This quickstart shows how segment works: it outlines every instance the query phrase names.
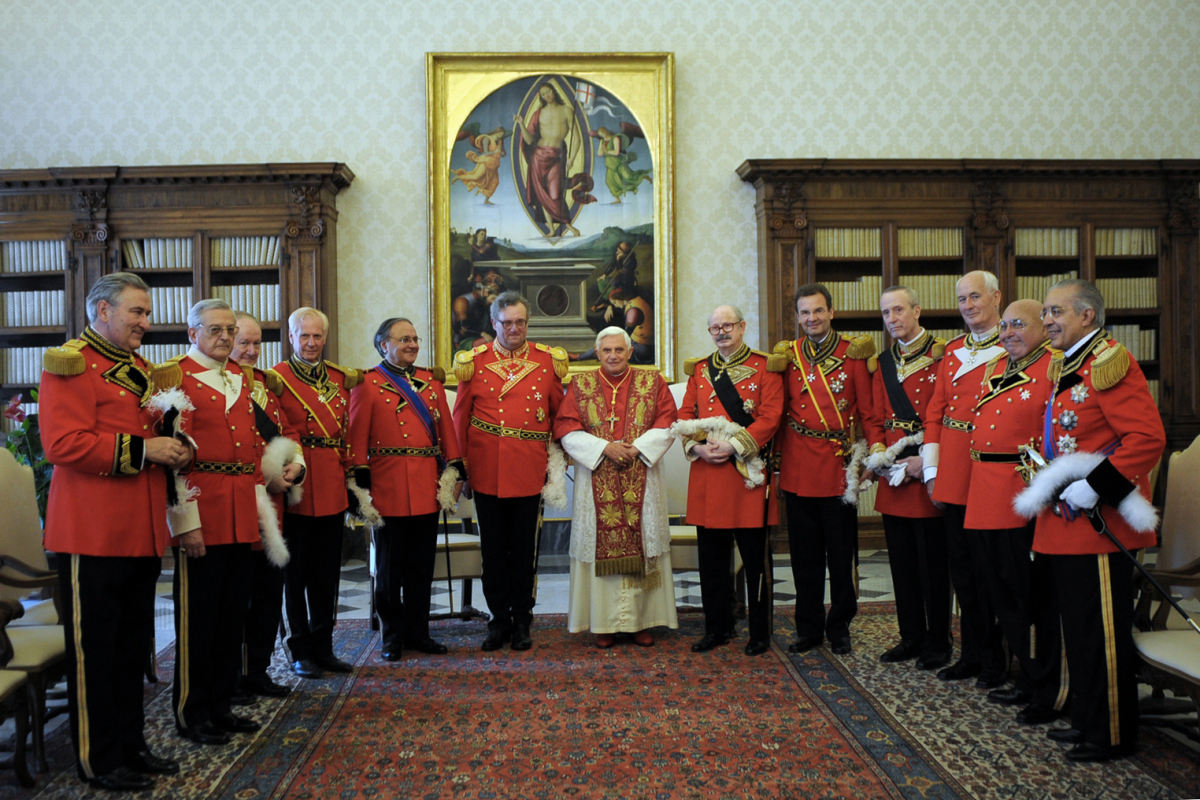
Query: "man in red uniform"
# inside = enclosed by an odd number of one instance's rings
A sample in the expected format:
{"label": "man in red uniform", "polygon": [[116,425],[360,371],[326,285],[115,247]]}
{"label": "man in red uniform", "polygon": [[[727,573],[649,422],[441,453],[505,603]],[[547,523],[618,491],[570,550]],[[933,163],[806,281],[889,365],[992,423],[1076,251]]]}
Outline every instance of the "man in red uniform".
{"label": "man in red uniform", "polygon": [[937,672],[941,680],[961,680],[982,674],[977,684],[978,688],[994,688],[1004,682],[1009,657],[1004,649],[1000,628],[988,600],[986,573],[990,570],[979,536],[963,527],[972,465],[970,450],[973,408],[980,394],[980,376],[988,362],[1006,353],[998,343],[1001,297],[996,275],[979,269],[968,273],[958,281],[956,289],[959,310],[970,333],[955,338],[947,345],[930,401],[924,443],[921,449],[927,491],[944,514],[950,575],[960,610],[960,654],[957,662]]}
{"label": "man in red uniform", "polygon": [[[866,445],[852,446],[856,425],[870,412],[872,388],[865,360],[875,355],[874,341],[868,336],[851,339],[832,330],[834,312],[830,294],[823,284],[806,284],[796,292],[797,320],[806,337],[777,344],[774,352],[785,356],[790,363],[783,377],[787,402],[787,418],[779,433],[781,451],[780,486],[786,497],[790,554],[796,590],[796,641],[789,645],[789,652],[804,652],[820,645],[827,637],[834,653],[847,655],[851,650],[849,627],[858,607],[853,577],[857,540],[857,489],[859,481],[855,468],[862,460]],[[827,561],[832,604],[827,617],[823,600]]]}
{"label": "man in red uniform", "polygon": [[948,663],[952,647],[950,636],[950,587],[945,532],[941,512],[934,506],[922,482],[923,464],[919,451],[945,343],[929,334],[920,324],[920,305],[915,292],[905,286],[893,286],[883,292],[880,302],[884,323],[895,344],[867,365],[874,379],[870,440],[872,454],[866,465],[882,476],[874,507],[882,514],[896,602],[900,642],[882,654],[879,660],[889,663],[918,659],[918,668],[933,669]]}
{"label": "man in red uniform", "polygon": [[253,371],[235,364],[233,371],[225,369],[237,329],[233,311],[223,299],[206,299],[195,304],[188,313],[188,334],[192,344],[186,354],[156,367],[153,376],[157,388],[182,390],[194,407],[183,415],[181,428],[196,445],[196,457],[187,476],[189,488],[199,491],[197,496],[168,512],[176,563],[173,591],[177,648],[173,694],[176,728],[180,735],[199,744],[227,744],[231,733],[258,731],[258,722],[231,713],[231,700],[240,671],[242,628],[248,601],[251,544],[259,541],[258,486],[262,481],[261,457],[251,396]]}
{"label": "man in red uniform", "polygon": [[349,506],[346,479],[350,463],[347,447],[350,391],[361,379],[360,372],[321,359],[328,331],[328,317],[318,310],[303,306],[289,315],[288,332],[294,355],[267,372],[268,387],[278,380],[280,405],[287,419],[298,430],[308,477],[303,498],[284,515],[283,532],[291,555],[285,574],[285,605],[290,633],[288,644],[294,673],[305,678],[321,677],[322,671],[351,672],[353,667],[333,654],[332,640],[341,562],[343,515]]}
{"label": "man in red uniform", "polygon": [[724,304],[713,311],[707,326],[718,350],[706,358],[686,360],[685,371],[690,377],[673,431],[681,438],[690,466],[686,522],[697,527],[697,548],[706,634],[691,647],[694,652],[706,652],[729,642],[735,633],[731,601],[733,594],[728,555],[735,540],[745,566],[749,597],[749,639],[744,652],[756,657],[770,648],[773,575],[766,527],[776,521],[768,516],[768,490],[771,474],[770,454],[762,455],[776,434],[783,412],[784,394],[781,376],[787,360],[749,349],[743,342],[746,324],[740,310]]}
{"label": "man in red uniform", "polygon": [[528,650],[532,645],[530,634],[534,596],[540,494],[547,483],[548,450],[553,422],[563,397],[562,379],[569,369],[564,349],[526,341],[530,305],[517,291],[500,294],[491,306],[491,317],[498,336],[494,342],[456,353],[454,369],[459,382],[454,417],[456,434],[466,453],[466,464],[479,518],[484,594],[492,617],[482,650],[494,652],[510,640],[513,650]]}
{"label": "man in red uniform", "polygon": [[1077,742],[1066,758],[1079,762],[1100,761],[1131,754],[1137,745],[1138,702],[1135,670],[1137,659],[1131,636],[1133,609],[1131,565],[1108,538],[1096,532],[1101,522],[1130,551],[1156,544],[1157,513],[1149,503],[1149,474],[1164,454],[1165,432],[1142,370],[1126,349],[1104,331],[1104,301],[1099,291],[1087,281],[1069,280],[1056,283],[1046,295],[1042,316],[1053,346],[1064,351],[1062,366],[1048,376],[1055,386],[1044,424],[1043,454],[1051,461],[1018,499],[1018,511],[1037,518],[1033,550],[1050,556],[1060,611],[1072,692],[1070,741]]}
{"label": "man in red uniform", "polygon": [[439,503],[450,509],[462,488],[462,463],[444,388],[444,370],[415,367],[421,343],[410,320],[393,317],[382,322],[373,342],[383,361],[364,375],[364,381],[351,392],[350,447],[357,485],[371,489],[385,526],[373,532],[375,555],[375,607],[382,626],[381,657],[387,661],[399,661],[405,648],[428,654],[445,654],[447,647],[429,636],[429,607],[436,552]]}
{"label": "man in red uniform", "polygon": [[[254,369],[251,396],[255,404],[256,433],[263,455],[262,470],[279,519],[284,519],[286,504],[296,504],[302,495],[305,468],[297,431],[290,424],[281,409],[276,394],[282,387],[276,379],[273,391],[266,386],[266,374],[256,368],[262,340],[261,326],[253,316],[244,312],[234,312],[238,329],[229,361]],[[267,673],[281,621],[285,570],[284,566],[274,563],[261,545],[252,545],[251,557],[250,597],[244,625],[242,677],[239,687],[242,693],[271,697],[282,697],[290,693],[291,688],[273,681]]]}
{"label": "man in red uniform", "polygon": [[98,279],[85,298],[89,324],[81,337],[46,352],[39,396],[41,433],[47,459],[55,465],[48,502],[44,547],[57,554],[62,620],[65,634],[70,725],[79,776],[94,786],[115,791],[136,791],[154,786],[148,773],[178,773],[177,763],[153,755],[144,739],[143,668],[153,640],[155,586],[167,533],[167,468],[184,468],[192,456],[189,448],[173,438],[155,435],[155,416],[147,406],[152,390],[150,364],[135,353],[149,327],[151,304],[147,285],[134,273],[115,273]]}
{"label": "man in red uniform", "polygon": [[1051,364],[1061,365],[1061,355],[1048,348],[1040,317],[1041,302],[1021,299],[1008,307],[1001,322],[1000,340],[1008,353],[991,361],[983,371],[983,391],[972,418],[970,449],[972,465],[965,521],[967,529],[979,541],[987,568],[984,572],[990,607],[996,612],[1008,643],[1022,667],[1014,688],[989,692],[988,700],[1008,705],[1027,704],[1016,719],[1027,724],[1041,724],[1057,717],[1067,700],[1067,676],[1061,660],[1061,639],[1058,608],[1048,556],[1039,555],[1029,560],[1035,525],[1012,510],[1013,499],[1025,488],[1021,463],[1023,448],[1042,449],[1042,424],[1053,386],[1046,376]]}

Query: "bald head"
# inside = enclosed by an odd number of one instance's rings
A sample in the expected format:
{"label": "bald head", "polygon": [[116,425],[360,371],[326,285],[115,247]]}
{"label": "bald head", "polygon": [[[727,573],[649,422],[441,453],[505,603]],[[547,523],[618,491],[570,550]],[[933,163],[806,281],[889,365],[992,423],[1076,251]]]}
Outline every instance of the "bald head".
{"label": "bald head", "polygon": [[721,355],[727,357],[738,351],[741,347],[746,327],[742,313],[736,307],[729,305],[717,306],[710,316],[708,329]]}
{"label": "bald head", "polygon": [[1011,303],[1005,310],[1001,320],[1002,330],[999,342],[1013,359],[1020,359],[1032,352],[1046,339],[1046,333],[1040,318],[1042,306],[1037,300],[1023,299]]}

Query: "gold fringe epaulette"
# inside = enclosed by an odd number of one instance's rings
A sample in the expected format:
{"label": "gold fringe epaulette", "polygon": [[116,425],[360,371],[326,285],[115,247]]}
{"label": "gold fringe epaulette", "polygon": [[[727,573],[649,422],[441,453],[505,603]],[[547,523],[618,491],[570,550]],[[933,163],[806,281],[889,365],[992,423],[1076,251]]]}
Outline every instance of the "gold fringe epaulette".
{"label": "gold fringe epaulette", "polygon": [[685,375],[692,376],[697,365],[705,359],[697,358],[690,358],[685,360],[683,369],[684,368]]}
{"label": "gold fringe epaulette", "polygon": [[460,350],[455,353],[454,358],[453,370],[456,378],[459,382],[470,380],[473,376],[474,372],[474,358],[479,354],[487,350],[488,345],[480,345],[469,351]]}
{"label": "gold fringe epaulette", "polygon": [[67,377],[76,376],[84,373],[86,366],[85,359],[81,351],[87,344],[81,339],[72,339],[61,346],[49,348],[45,351],[43,358],[43,366],[46,371],[55,375]]}
{"label": "gold fringe epaulette", "polygon": [[873,374],[877,371],[878,367],[878,360],[879,360],[877,355],[873,355],[867,359],[867,367],[869,374]]}
{"label": "gold fringe epaulette", "polygon": [[1056,385],[1061,377],[1064,360],[1064,352],[1060,350],[1051,349],[1051,359],[1047,369],[1047,374],[1048,380]]}
{"label": "gold fringe epaulette", "polygon": [[784,340],[777,343],[774,347],[772,352],[775,354],[785,355],[793,350],[793,341],[788,340]]}
{"label": "gold fringe epaulette", "polygon": [[946,349],[946,341],[936,337],[934,343],[930,348],[929,354],[932,359],[936,361],[940,360],[944,356]]}
{"label": "gold fringe epaulette", "polygon": [[344,377],[344,387],[348,391],[365,380],[365,371],[360,369],[353,368],[340,365],[326,359],[325,363],[327,368],[332,368],[342,373]]}
{"label": "gold fringe epaulette", "polygon": [[767,363],[766,368],[768,372],[781,373],[786,370],[790,359],[788,356],[779,354],[767,355]]}
{"label": "gold fringe epaulette", "polygon": [[1123,344],[1115,341],[1108,341],[1106,347],[1091,364],[1091,376],[1093,386],[1099,391],[1104,391],[1118,384],[1125,376],[1129,369],[1131,357]]}
{"label": "gold fringe epaulette", "polygon": [[846,352],[846,357],[859,360],[869,359],[877,354],[874,339],[869,335],[862,335],[854,337],[850,337],[843,335],[843,338],[849,339],[850,345]]}
{"label": "gold fringe epaulette", "polygon": [[537,342],[536,348],[551,355],[555,372],[557,376],[561,379],[565,378],[569,373],[569,357],[567,351],[561,347],[551,347]]}
{"label": "gold fringe epaulette", "polygon": [[446,374],[444,368],[437,366],[429,367],[433,380],[444,383]]}
{"label": "gold fringe epaulette", "polygon": [[283,396],[284,383],[282,377],[273,369],[269,369],[264,372],[264,378],[263,382],[268,391],[269,391],[277,397]]}
{"label": "gold fringe epaulette", "polygon": [[241,365],[241,369],[248,386],[253,387],[255,380],[254,370],[253,367]]}
{"label": "gold fringe epaulette", "polygon": [[160,364],[155,365],[151,373],[151,379],[154,391],[162,391],[181,386],[183,378],[183,373],[179,361],[185,356],[179,355]]}

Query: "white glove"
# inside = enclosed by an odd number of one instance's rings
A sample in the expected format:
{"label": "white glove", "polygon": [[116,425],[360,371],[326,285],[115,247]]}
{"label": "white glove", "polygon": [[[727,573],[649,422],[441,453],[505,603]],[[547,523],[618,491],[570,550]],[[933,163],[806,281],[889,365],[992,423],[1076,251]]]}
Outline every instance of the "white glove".
{"label": "white glove", "polygon": [[905,479],[906,475],[906,465],[901,463],[897,463],[892,466],[888,480],[889,484],[894,487],[901,485]]}
{"label": "white glove", "polygon": [[1068,485],[1060,495],[1060,499],[1066,502],[1074,508],[1085,512],[1095,507],[1099,501],[1099,496],[1085,479],[1080,479]]}

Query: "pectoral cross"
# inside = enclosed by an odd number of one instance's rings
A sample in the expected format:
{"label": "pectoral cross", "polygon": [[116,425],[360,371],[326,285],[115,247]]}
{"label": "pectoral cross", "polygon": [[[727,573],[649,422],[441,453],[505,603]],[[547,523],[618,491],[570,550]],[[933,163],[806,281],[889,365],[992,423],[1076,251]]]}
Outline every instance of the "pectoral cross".
{"label": "pectoral cross", "polygon": [[620,418],[616,414],[614,409],[610,409],[610,415],[604,419],[609,422],[610,426],[610,435],[614,432],[615,428],[615,424]]}

